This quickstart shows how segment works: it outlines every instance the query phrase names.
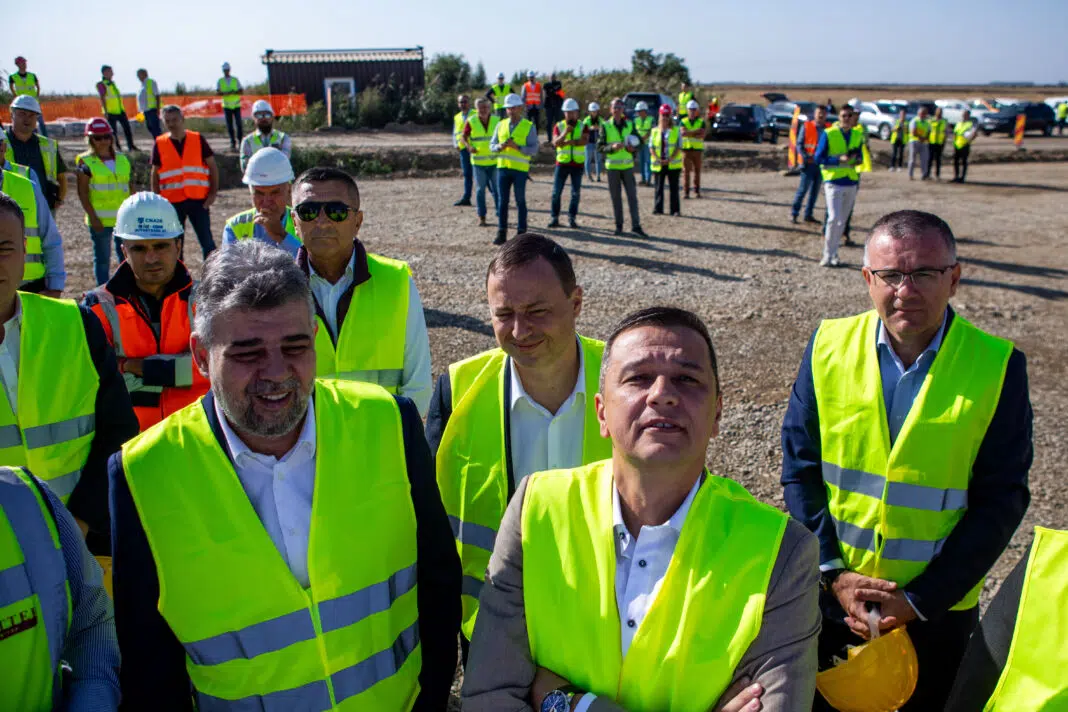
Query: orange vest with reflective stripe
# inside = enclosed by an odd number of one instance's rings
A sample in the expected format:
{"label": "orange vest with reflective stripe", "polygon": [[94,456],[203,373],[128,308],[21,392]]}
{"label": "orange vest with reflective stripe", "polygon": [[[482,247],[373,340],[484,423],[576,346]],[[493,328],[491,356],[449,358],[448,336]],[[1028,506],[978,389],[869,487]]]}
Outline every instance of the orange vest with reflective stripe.
{"label": "orange vest with reflective stripe", "polygon": [[819,133],[818,128],[815,121],[808,121],[804,123],[803,146],[803,150],[807,155],[814,156],[818,147]]}
{"label": "orange vest with reflective stripe", "polygon": [[540,106],[541,102],[541,96],[542,86],[540,82],[536,83],[532,83],[529,81],[524,84],[526,92],[526,106]]}
{"label": "orange vest with reflective stripe", "polygon": [[207,197],[210,185],[210,174],[202,155],[200,133],[187,130],[182,155],[179,155],[168,135],[164,134],[157,138],[156,142],[161,164],[159,170],[160,194],[169,201],[173,203],[181,202],[187,199],[203,199]]}

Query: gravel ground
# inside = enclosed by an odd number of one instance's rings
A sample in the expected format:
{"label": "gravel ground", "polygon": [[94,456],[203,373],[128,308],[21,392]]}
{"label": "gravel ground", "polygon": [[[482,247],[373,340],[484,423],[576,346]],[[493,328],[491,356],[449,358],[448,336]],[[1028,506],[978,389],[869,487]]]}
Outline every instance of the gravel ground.
{"label": "gravel ground", "polygon": [[[843,248],[844,268],[819,268],[820,236],[814,226],[790,224],[789,206],[797,181],[774,174],[705,172],[705,199],[683,201],[683,218],[652,217],[652,189],[639,188],[644,226],[651,238],[615,237],[606,182],[584,186],[579,222],[583,229],[546,231],[571,253],[586,300],[578,328],[587,335],[605,338],[615,320],[638,307],[667,302],[695,310],[710,326],[720,362],[725,403],[722,432],[708,451],[712,470],[737,479],[761,499],[781,507],[779,430],[788,396],[806,342],[820,319],[852,314],[871,307],[860,273],[861,249]],[[965,280],[953,304],[969,320],[994,333],[1013,339],[1028,357],[1034,420],[1035,463],[1031,473],[1032,503],[1025,522],[988,581],[986,601],[1029,543],[1033,524],[1068,528],[1068,487],[1062,474],[1068,467],[1066,366],[1068,306],[1067,211],[1068,163],[977,166],[968,185],[909,182],[905,175],[880,172],[864,178],[854,218],[854,238],[862,238],[879,215],[906,207],[933,210],[949,221],[959,239]],[[482,280],[492,249],[493,228],[478,228],[474,210],[450,206],[459,195],[459,178],[364,180],[361,185],[365,218],[361,236],[371,251],[410,261],[424,301],[436,376],[451,362],[493,345]],[[68,203],[58,216],[68,247],[69,295],[90,287],[91,255],[80,208]],[[531,229],[539,230],[547,223],[551,182],[548,174],[537,174],[528,188]],[[243,191],[224,191],[212,213],[216,236],[226,217],[247,207]],[[199,274],[199,254],[190,254],[189,266]]]}

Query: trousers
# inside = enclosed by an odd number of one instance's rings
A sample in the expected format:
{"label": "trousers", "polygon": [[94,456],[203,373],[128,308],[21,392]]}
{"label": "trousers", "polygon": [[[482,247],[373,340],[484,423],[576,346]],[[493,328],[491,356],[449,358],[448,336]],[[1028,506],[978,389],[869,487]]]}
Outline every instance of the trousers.
{"label": "trousers", "polygon": [[800,182],[793,201],[791,214],[795,219],[800,214],[803,201],[807,193],[808,198],[804,213],[804,218],[811,218],[822,182],[822,174],[819,166],[813,163],[802,168],[800,175]]}
{"label": "trousers", "polygon": [[467,149],[463,149],[459,152],[464,185],[463,194],[461,200],[465,201],[469,201],[471,196],[473,179],[473,174],[470,153]]}
{"label": "trousers", "polygon": [[615,222],[617,229],[622,229],[624,218],[622,200],[622,192],[626,191],[631,219],[632,229],[640,228],[640,217],[635,180],[633,170],[629,169],[622,170],[607,170],[608,186],[614,212]]}
{"label": "trousers", "polygon": [[955,149],[954,156],[954,178],[963,182],[966,177],[970,152],[970,144]]}
{"label": "trousers", "polygon": [[478,217],[483,218],[487,215],[486,192],[487,188],[493,197],[496,215],[498,212],[497,169],[496,165],[473,165],[475,188],[476,210]]}
{"label": "trousers", "polygon": [[859,186],[855,184],[851,185],[843,185],[831,183],[823,183],[828,214],[823,251],[823,259],[835,259],[838,254],[838,249],[845,226],[846,220],[853,210]]}
{"label": "trousers", "polygon": [[659,171],[654,173],[655,187],[654,214],[663,214],[664,193],[665,183],[669,185],[669,210],[672,215],[680,214],[680,203],[679,186],[681,169],[671,169],[663,168]]}
{"label": "trousers", "polygon": [[568,214],[572,220],[577,216],[580,199],[582,180],[584,170],[582,164],[575,163],[557,164],[554,171],[553,186],[551,204],[551,215],[554,220],[560,216],[562,195],[565,183],[570,180],[571,187]]}
{"label": "trousers", "polygon": [[173,204],[184,229],[188,220],[191,224],[202,249],[202,256],[206,259],[209,254],[216,249],[211,231],[210,218],[210,210],[204,206],[204,200],[188,199]]}
{"label": "trousers", "polygon": [[497,176],[498,188],[497,192],[498,206],[498,233],[503,234],[507,231],[510,194],[514,187],[517,215],[517,232],[521,234],[527,232],[527,219],[526,186],[528,176],[526,172],[508,168],[497,168]]}
{"label": "trousers", "polygon": [[241,141],[243,137],[243,130],[240,106],[232,109],[228,108],[224,108],[225,119],[230,140],[232,146],[236,147]]}
{"label": "trousers", "polygon": [[702,150],[687,149],[683,151],[684,185],[685,194],[688,197],[690,193],[691,179],[691,175],[696,193],[700,195],[700,183],[703,153]]}
{"label": "trousers", "polygon": [[917,163],[919,161],[921,172],[921,176],[926,176],[929,170],[930,152],[930,148],[928,144],[920,141],[914,141],[909,144],[908,170],[910,179],[913,177],[913,173]]}
{"label": "trousers", "polygon": [[929,144],[929,151],[930,155],[927,168],[924,176],[929,177],[933,169],[937,178],[940,178],[941,172],[944,144]]}

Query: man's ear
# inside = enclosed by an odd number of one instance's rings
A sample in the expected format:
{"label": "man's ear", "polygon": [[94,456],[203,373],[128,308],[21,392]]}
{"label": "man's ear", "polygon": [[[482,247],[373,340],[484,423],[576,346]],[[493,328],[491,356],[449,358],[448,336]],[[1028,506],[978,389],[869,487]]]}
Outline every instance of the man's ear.
{"label": "man's ear", "polygon": [[190,349],[194,363],[202,376],[210,380],[209,357],[209,353],[206,344],[202,341],[197,333],[193,332],[190,337]]}

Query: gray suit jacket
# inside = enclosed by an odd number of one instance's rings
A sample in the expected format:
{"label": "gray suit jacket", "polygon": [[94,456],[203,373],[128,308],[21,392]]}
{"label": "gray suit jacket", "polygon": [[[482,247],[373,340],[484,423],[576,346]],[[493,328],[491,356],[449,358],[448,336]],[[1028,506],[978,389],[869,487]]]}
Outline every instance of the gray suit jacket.
{"label": "gray suit jacket", "polygon": [[[744,678],[761,683],[766,691],[761,699],[765,712],[808,712],[812,707],[817,666],[817,642],[821,618],[818,603],[819,577],[817,540],[803,525],[789,519],[769,583],[762,626],[759,633],[737,667],[732,684]],[[467,712],[531,712],[529,692],[537,670],[530,653],[525,616],[523,590],[523,556],[521,538],[521,513],[528,479],[521,482],[503,518],[480,597],[480,607],[462,689],[463,709]],[[611,700],[598,696],[589,712],[627,712]]]}

